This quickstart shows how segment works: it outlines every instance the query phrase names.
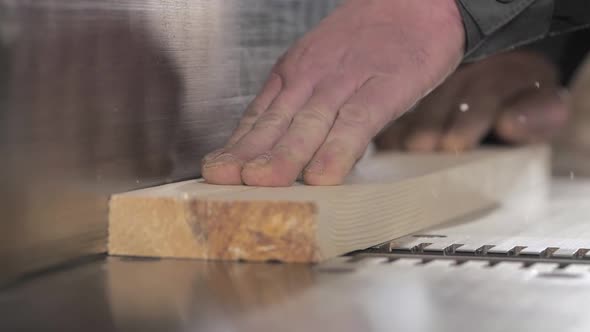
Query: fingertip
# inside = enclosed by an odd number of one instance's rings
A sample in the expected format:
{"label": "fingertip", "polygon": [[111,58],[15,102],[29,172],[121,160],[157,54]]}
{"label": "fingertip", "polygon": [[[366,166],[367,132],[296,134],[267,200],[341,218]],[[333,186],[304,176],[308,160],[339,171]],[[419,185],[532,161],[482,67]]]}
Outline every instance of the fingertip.
{"label": "fingertip", "polygon": [[504,140],[514,143],[516,143],[521,140],[523,128],[522,124],[522,120],[518,122],[518,117],[513,116],[508,113],[504,113],[498,120],[495,128],[496,134]]}
{"label": "fingertip", "polygon": [[242,183],[241,176],[242,162],[228,153],[219,155],[216,157],[208,160],[204,160],[201,169],[201,174],[205,181],[210,184],[229,185],[241,185]]}
{"label": "fingertip", "polygon": [[396,120],[393,125],[379,133],[373,140],[375,147],[379,150],[400,150],[404,149],[403,143],[403,137],[405,132],[405,128],[401,121]]}
{"label": "fingertip", "polygon": [[335,186],[342,185],[344,180],[333,176],[326,176],[315,174],[304,173],[303,178],[304,176],[304,182],[306,185],[315,186]]}
{"label": "fingertip", "polygon": [[310,185],[314,186],[321,185],[322,176],[325,170],[322,163],[318,160],[312,160],[309,164],[304,170],[302,175],[304,183]]}
{"label": "fingertip", "polygon": [[440,146],[443,151],[450,152],[461,152],[471,148],[475,145],[470,142],[464,137],[454,134],[448,134],[442,138]]}
{"label": "fingertip", "polygon": [[558,92],[557,96],[552,100],[553,102],[552,106],[548,112],[548,116],[547,123],[552,124],[552,127],[557,131],[561,130],[567,125],[570,120],[571,114],[571,107],[570,102],[567,95],[567,90],[563,90],[560,92]]}
{"label": "fingertip", "polygon": [[303,175],[303,179],[305,184],[313,186],[332,186],[341,185],[344,180],[344,175],[341,174],[341,172],[327,172],[326,170],[325,163],[321,161],[316,159],[309,164],[304,170]]}
{"label": "fingertip", "polygon": [[271,154],[264,154],[245,164],[241,172],[241,176],[243,183],[250,186],[277,187],[287,187],[292,185],[297,179],[297,172],[293,172],[294,176],[290,172],[286,172],[286,167],[281,167],[281,159],[272,158]]}
{"label": "fingertip", "polygon": [[243,183],[248,186],[265,187],[270,187],[273,185],[267,180],[271,177],[268,176],[269,171],[266,167],[262,167],[250,165],[246,164],[241,171],[241,178]]}
{"label": "fingertip", "polygon": [[413,152],[431,152],[437,149],[439,142],[440,137],[437,133],[429,132],[416,132],[407,137],[404,144],[406,149]]}

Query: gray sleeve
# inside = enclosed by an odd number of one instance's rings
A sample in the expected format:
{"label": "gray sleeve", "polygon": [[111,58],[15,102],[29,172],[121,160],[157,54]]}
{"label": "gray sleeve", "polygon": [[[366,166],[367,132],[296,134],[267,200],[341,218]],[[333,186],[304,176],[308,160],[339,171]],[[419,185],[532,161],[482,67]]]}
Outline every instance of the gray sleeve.
{"label": "gray sleeve", "polygon": [[549,36],[582,29],[590,26],[590,1],[586,0],[457,0],[463,19],[466,35],[466,47],[465,58],[466,62],[474,61],[492,54],[524,45]]}

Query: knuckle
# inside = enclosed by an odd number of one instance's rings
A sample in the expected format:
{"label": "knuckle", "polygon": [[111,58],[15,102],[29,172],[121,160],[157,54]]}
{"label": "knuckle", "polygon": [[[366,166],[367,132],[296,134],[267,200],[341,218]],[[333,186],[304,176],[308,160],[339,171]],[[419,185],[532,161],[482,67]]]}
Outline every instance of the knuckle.
{"label": "knuckle", "polygon": [[259,118],[255,125],[256,129],[286,129],[288,126],[290,121],[289,121],[288,117],[281,112],[267,112]]}
{"label": "knuckle", "polygon": [[274,65],[272,72],[284,78],[292,76],[303,72],[308,73],[315,68],[317,69],[315,65],[318,59],[314,55],[314,48],[307,43],[298,40],[295,45],[285,52]]}
{"label": "knuckle", "polygon": [[339,112],[338,119],[342,124],[347,126],[354,127],[371,127],[371,117],[369,109],[365,105],[357,104],[347,104],[342,106]]}
{"label": "knuckle", "polygon": [[280,80],[281,84],[282,90],[286,90],[295,85],[296,81],[300,81],[301,73],[297,71],[294,66],[287,62],[276,63],[272,70],[270,74],[277,78],[276,79]]}
{"label": "knuckle", "polygon": [[272,74],[278,76],[284,83],[285,77],[289,76],[295,72],[295,62],[292,55],[291,51],[286,52],[288,53],[283,54],[275,64],[272,69]]}
{"label": "knuckle", "polygon": [[328,145],[328,149],[326,149],[326,157],[332,160],[336,160],[342,165],[351,165],[362,156],[364,152],[365,140],[363,139],[347,139],[339,138],[337,139],[333,139]]}
{"label": "knuckle", "polygon": [[261,107],[263,106],[255,103],[257,102],[253,102],[248,108],[242,117],[242,121],[249,123],[255,121],[264,111],[264,107]]}
{"label": "knuckle", "polygon": [[250,117],[246,116],[241,119],[236,127],[235,132],[242,131],[246,131],[246,132],[252,129],[255,125],[257,122],[258,117]]}
{"label": "knuckle", "polygon": [[276,146],[273,150],[273,154],[276,155],[281,156],[282,159],[285,159],[291,162],[296,162],[294,163],[300,164],[304,163],[306,159],[304,155],[301,151],[300,146],[293,146],[293,144],[289,145],[282,144]]}
{"label": "knuckle", "polygon": [[324,111],[319,107],[308,107],[297,116],[294,120],[293,125],[296,126],[316,126],[320,127],[331,126],[332,122],[327,114],[326,116],[326,111]]}

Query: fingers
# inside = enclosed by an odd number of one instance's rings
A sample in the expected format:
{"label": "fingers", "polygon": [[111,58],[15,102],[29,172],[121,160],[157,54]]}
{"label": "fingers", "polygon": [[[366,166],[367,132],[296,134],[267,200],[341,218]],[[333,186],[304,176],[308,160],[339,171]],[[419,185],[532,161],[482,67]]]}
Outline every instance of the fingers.
{"label": "fingers", "polygon": [[280,76],[272,72],[270,76],[259,93],[248,106],[241,119],[238,125],[226,143],[224,148],[216,150],[206,155],[203,159],[203,171],[206,164],[211,162],[225,152],[225,148],[231,147],[250,131],[262,113],[267,110],[272,102],[280,92],[283,84]]}
{"label": "fingers", "polygon": [[499,106],[495,97],[486,95],[484,91],[479,91],[483,93],[477,95],[473,95],[469,99],[465,99],[454,105],[453,110],[450,115],[450,120],[440,143],[440,148],[445,151],[453,151],[451,152],[463,151],[475,147],[491,128],[494,122],[496,113]]}
{"label": "fingers", "polygon": [[412,120],[403,143],[405,149],[414,152],[431,152],[437,150],[440,145],[440,142],[444,133],[445,126],[451,113],[454,111],[454,104],[457,99],[458,92],[462,87],[461,81],[455,78],[450,80],[445,84],[433,92],[420,103],[412,116]]}
{"label": "fingers", "polygon": [[527,54],[515,53],[492,58],[482,66],[472,67],[473,69],[466,78],[469,82],[461,92],[455,102],[447,127],[440,144],[440,149],[454,152],[475,148],[493,127],[498,117],[503,111],[505,103],[521,95],[537,90],[541,85],[547,87],[554,87],[556,78],[553,67],[544,62],[542,57]]}
{"label": "fingers", "polygon": [[402,112],[391,112],[391,108],[397,105],[410,105],[412,101],[393,100],[392,96],[399,96],[390,92],[395,83],[385,78],[373,78],[368,81],[339,109],[337,117],[326,139],[304,171],[304,181],[311,185],[336,185],[341,184],[345,177],[350,171],[359,158],[361,158],[372,137],[386,124],[391,120],[391,114],[398,114]]}
{"label": "fingers", "polygon": [[249,120],[242,123],[231,141],[232,143],[228,147],[205,158],[202,168],[202,174],[206,181],[213,184],[237,185],[242,183],[241,173],[244,163],[270,150],[275,143],[286,131],[290,124],[295,113],[300,109],[311,94],[312,86],[306,82],[299,82],[290,86],[283,83],[282,90],[266,110],[259,113],[260,108],[270,97],[271,93],[262,92],[265,96],[255,108]]}
{"label": "fingers", "polygon": [[[427,120],[415,121],[403,139],[403,149],[413,152],[431,152],[437,149],[439,144],[444,127],[448,108],[439,107],[431,112],[420,112],[422,113],[426,113],[431,116]],[[417,118],[423,118],[421,113],[420,116],[416,115]]]}
{"label": "fingers", "polygon": [[255,186],[287,186],[292,184],[324,141],[334,122],[338,110],[342,103],[348,99],[355,89],[354,82],[347,80],[331,79],[316,87],[313,95],[302,109],[294,117],[285,135],[281,137],[271,151],[259,156],[252,161],[245,164],[242,173],[242,179],[245,184]]}
{"label": "fingers", "polygon": [[377,149],[382,150],[401,150],[403,147],[403,139],[407,133],[409,128],[409,125],[412,121],[412,117],[414,114],[415,110],[412,110],[405,113],[397,119],[390,124],[387,128],[377,135],[374,141]]}
{"label": "fingers", "polygon": [[246,134],[250,131],[262,113],[268,109],[268,108],[281,91],[283,84],[281,77],[274,73],[271,74],[261,91],[250,104],[244,113],[239,124],[226,144],[226,147],[231,146],[237,142]]}
{"label": "fingers", "polygon": [[497,135],[506,142],[518,144],[534,143],[551,140],[566,125],[569,115],[569,111],[567,98],[567,93],[561,93],[555,88],[548,87],[530,91],[519,96],[506,105],[504,111],[498,119],[495,125],[495,130]]}
{"label": "fingers", "polygon": [[416,152],[427,152],[436,150],[457,151],[473,148],[493,129],[507,141],[515,143],[526,143],[548,139],[557,133],[567,118],[567,107],[557,93],[558,77],[555,67],[537,55],[521,52],[495,56],[476,64],[465,66],[452,76],[441,86],[423,100],[414,111],[403,117],[405,124],[397,121],[390,128],[380,135],[377,141],[379,148],[401,148]]}

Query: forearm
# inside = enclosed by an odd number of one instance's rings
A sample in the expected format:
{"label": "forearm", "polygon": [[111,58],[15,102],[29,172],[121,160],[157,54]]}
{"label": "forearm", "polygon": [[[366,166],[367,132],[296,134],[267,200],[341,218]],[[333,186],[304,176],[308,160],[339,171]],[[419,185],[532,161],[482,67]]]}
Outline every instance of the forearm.
{"label": "forearm", "polygon": [[590,1],[586,0],[457,0],[462,16],[466,33],[465,50],[465,61],[472,61],[503,50],[509,49],[535,41],[551,35],[568,32],[590,27]]}

